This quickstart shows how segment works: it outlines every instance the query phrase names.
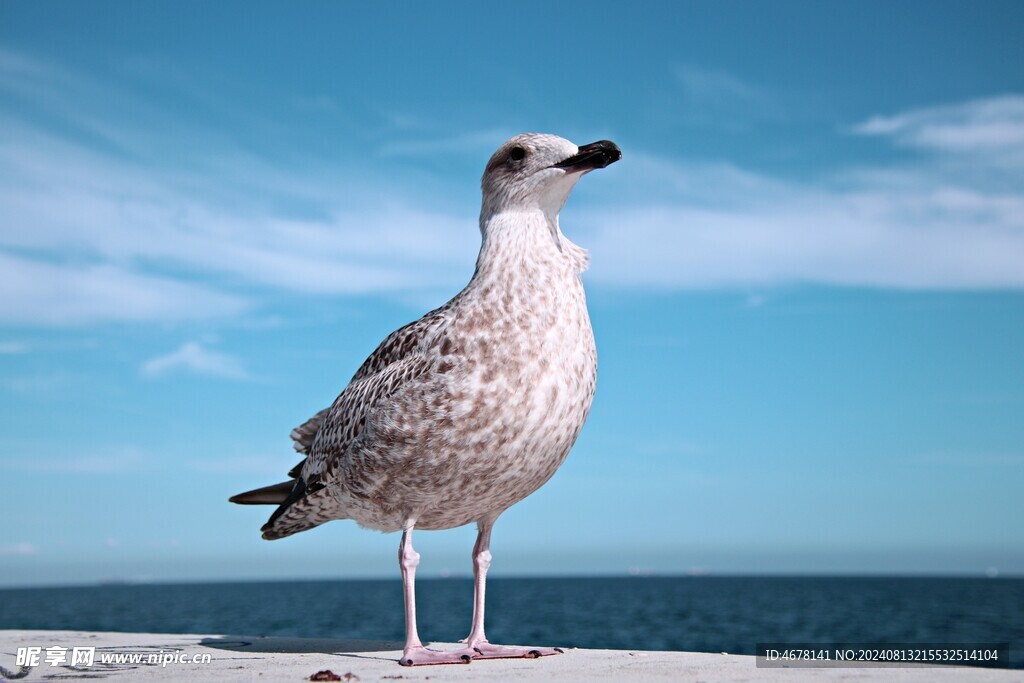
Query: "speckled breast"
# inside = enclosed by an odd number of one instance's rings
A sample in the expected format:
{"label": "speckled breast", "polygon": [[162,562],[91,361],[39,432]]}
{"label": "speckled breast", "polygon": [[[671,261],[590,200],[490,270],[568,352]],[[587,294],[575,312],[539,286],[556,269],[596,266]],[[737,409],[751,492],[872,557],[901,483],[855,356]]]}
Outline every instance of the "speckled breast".
{"label": "speckled breast", "polygon": [[[596,351],[583,290],[577,276],[530,302],[513,297],[497,302],[484,295],[463,305],[439,341],[438,358],[428,381],[409,389],[396,403],[391,420],[398,434],[387,437],[392,452],[375,454],[398,466],[386,468],[388,475],[366,487],[363,504],[350,507],[351,516],[365,526],[400,529],[404,517],[414,518],[419,529],[443,529],[464,525],[506,509],[542,486],[564,461],[588,415],[596,386]],[[365,507],[362,515],[352,507]]]}

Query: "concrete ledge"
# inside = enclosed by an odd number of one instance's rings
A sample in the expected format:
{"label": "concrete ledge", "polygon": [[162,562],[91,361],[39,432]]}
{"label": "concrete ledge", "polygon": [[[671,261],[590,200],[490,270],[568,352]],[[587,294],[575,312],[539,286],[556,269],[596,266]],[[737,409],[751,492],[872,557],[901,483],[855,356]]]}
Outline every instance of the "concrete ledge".
{"label": "concrete ledge", "polygon": [[[330,670],[344,681],[552,681],[558,683],[602,681],[874,681],[1024,681],[1024,672],[966,667],[783,669],[756,668],[754,656],[679,652],[568,649],[565,654],[532,660],[479,660],[470,664],[408,668],[397,665],[401,642],[208,635],[151,634],[67,631],[0,631],[0,677],[32,681],[79,678],[125,680],[301,681],[322,670]],[[91,666],[46,663],[46,647],[66,648],[69,658],[74,647],[95,647],[95,660]],[[104,656],[137,654],[143,659],[178,657],[189,661],[169,661],[165,664],[101,662]],[[39,665],[27,670],[16,666],[17,649],[26,647],[42,647]],[[434,649],[455,648],[455,644],[433,643]],[[191,662],[208,654],[208,663]]]}

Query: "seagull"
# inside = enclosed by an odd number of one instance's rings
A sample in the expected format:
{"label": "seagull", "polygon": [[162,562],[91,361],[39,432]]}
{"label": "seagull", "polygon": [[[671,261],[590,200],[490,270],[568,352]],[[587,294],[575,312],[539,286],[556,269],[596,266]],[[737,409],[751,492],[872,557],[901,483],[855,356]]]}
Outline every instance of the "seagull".
{"label": "seagull", "polygon": [[[490,644],[484,632],[485,589],[492,528],[501,513],[546,483],[567,457],[589,414],[596,384],[596,349],[581,278],[590,261],[587,252],[564,237],[557,218],[575,184],[584,174],[621,160],[621,149],[608,139],[580,146],[553,134],[523,133],[507,141],[491,156],[482,178],[481,246],[474,274],[466,287],[447,303],[390,334],[365,361],[336,400],[290,433],[295,449],[305,458],[289,472],[289,481],[230,497],[233,503],[279,505],[261,530],[264,539],[279,539],[336,519],[351,519],[364,528],[402,533],[398,556],[404,589],[406,640],[400,665],[469,663],[473,659],[535,657],[560,653],[559,648],[515,647]],[[415,574],[420,557],[412,545],[413,530],[444,530],[476,522],[478,534],[472,555],[474,574],[474,608],[471,629],[462,649],[440,651],[424,648],[416,627]]]}

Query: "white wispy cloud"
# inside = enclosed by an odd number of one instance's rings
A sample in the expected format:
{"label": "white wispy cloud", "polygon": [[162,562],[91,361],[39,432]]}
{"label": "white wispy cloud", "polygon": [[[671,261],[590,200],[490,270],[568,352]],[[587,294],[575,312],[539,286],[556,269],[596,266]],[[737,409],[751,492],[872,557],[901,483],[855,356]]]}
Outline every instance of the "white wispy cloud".
{"label": "white wispy cloud", "polygon": [[853,127],[855,134],[892,137],[900,144],[914,147],[951,152],[978,152],[1003,154],[1011,149],[1024,150],[1024,95],[1007,95],[990,98],[918,109],[887,116],[875,116]]}
{"label": "white wispy cloud", "polygon": [[248,302],[239,296],[214,290],[208,287],[162,276],[137,272],[111,263],[86,264],[76,263],[56,263],[0,252],[0,287],[6,294],[0,298],[0,321],[16,324],[66,325],[110,321],[161,321],[204,318],[236,314],[249,308]]}
{"label": "white wispy cloud", "polygon": [[[111,474],[120,473],[132,476],[148,465],[148,459],[136,448],[129,446],[116,446],[99,452],[95,449],[76,455],[65,455],[55,456],[49,453],[33,452],[31,457],[0,457],[0,468],[9,470],[73,475],[86,473],[95,474]],[[5,451],[14,452],[16,448],[7,442],[1,444]]]}
{"label": "white wispy cloud", "polygon": [[[12,249],[76,254],[127,269],[156,265],[175,266],[209,278],[214,277],[296,291],[336,294],[402,290],[429,280],[433,286],[448,279],[445,272],[453,261],[471,259],[460,246],[475,239],[476,231],[471,214],[461,219],[417,209],[411,200],[399,196],[376,206],[344,204],[345,197],[328,188],[346,186],[343,176],[304,178],[302,170],[287,180],[276,170],[263,170],[257,164],[239,163],[240,168],[221,160],[213,174],[222,180],[213,182],[201,174],[143,168],[24,127],[19,141],[0,149],[0,201],[9,208],[12,224],[35,228],[0,232],[0,245]],[[315,207],[315,217],[301,219],[268,205],[267,197],[276,196],[280,203],[301,202]]]}
{"label": "white wispy cloud", "polygon": [[[78,325],[123,320],[173,321],[235,315],[250,308],[254,284],[268,289],[333,295],[385,292],[454,285],[452,274],[471,265],[477,232],[472,211],[461,217],[418,208],[415,201],[401,195],[374,202],[385,193],[355,172],[308,163],[289,171],[204,129],[181,123],[153,125],[171,117],[154,105],[74,72],[0,51],[0,86],[28,108],[0,104],[0,123],[9,134],[0,141],[0,201],[6,217],[0,231],[0,283],[6,295],[0,303],[0,323]],[[89,103],[114,100],[128,103],[139,116],[129,120],[108,120],[89,109]],[[183,130],[183,149],[151,129]],[[45,126],[30,111],[43,109],[62,126]]]}
{"label": "white wispy cloud", "polygon": [[789,193],[789,198],[755,206],[693,208],[668,204],[591,213],[582,222],[592,226],[585,239],[593,254],[593,278],[615,285],[697,288],[766,286],[799,282],[916,289],[1024,288],[1024,197],[1010,195],[990,196],[952,187],[909,194],[883,187],[868,187],[843,192],[806,188]]}
{"label": "white wispy cloud", "polygon": [[[0,109],[0,201],[4,214],[0,236],[0,324],[83,325],[113,321],[168,322],[236,316],[259,307],[264,294],[346,295],[455,289],[466,281],[478,244],[474,207],[422,209],[423,189],[391,177],[381,181],[322,160],[284,167],[212,130],[179,121],[141,96],[79,73],[0,50],[0,87],[13,96]],[[807,282],[859,286],[954,289],[1024,288],[1024,96],[1008,95],[872,117],[849,128],[856,134],[930,151],[929,156],[888,166],[837,167],[813,181],[789,181],[725,163],[687,164],[632,149],[611,171],[616,179],[599,203],[566,211],[565,232],[595,254],[589,279],[612,286],[682,288],[741,287]],[[674,75],[693,100],[729,109],[779,107],[778,96],[725,72],[682,65]],[[146,364],[150,376],[180,370],[230,377],[245,376],[237,360],[194,343]],[[486,147],[496,129],[444,138],[398,142],[378,148],[383,154],[411,156]],[[77,104],[101,101],[126,102],[138,116],[130,119]],[[185,131],[169,138],[151,133],[153,129]]]}
{"label": "white wispy cloud", "polygon": [[1018,289],[1024,287],[1024,156],[1017,131],[1023,120],[1024,98],[1009,96],[875,117],[852,128],[856,133],[888,136],[907,144],[929,145],[930,155],[905,159],[884,167],[839,167],[813,183],[783,180],[722,164],[683,164],[635,153],[616,169],[630,199],[625,207],[590,211],[580,223],[591,227],[581,240],[592,248],[593,277],[609,284],[671,288],[756,287],[790,283],[824,283],[833,285],[917,289]]}
{"label": "white wispy cloud", "polygon": [[208,349],[196,342],[187,342],[173,352],[153,358],[142,364],[141,372],[144,377],[155,378],[178,372],[232,379],[247,379],[249,376],[240,360],[234,356]]}
{"label": "white wispy cloud", "polygon": [[707,125],[734,127],[748,125],[751,120],[778,118],[783,111],[776,91],[747,81],[726,70],[693,64],[679,64],[674,67],[675,80],[684,98],[679,112],[673,112],[689,122]]}
{"label": "white wispy cloud", "polygon": [[768,98],[767,91],[751,84],[724,70],[699,66],[692,64],[680,64],[675,67],[675,76],[680,86],[695,99],[705,104],[711,102],[744,103],[759,102]]}
{"label": "white wispy cloud", "polygon": [[0,546],[0,556],[30,556],[39,554],[40,550],[38,546],[27,542],[16,543]]}
{"label": "white wispy cloud", "polygon": [[49,370],[37,371],[25,374],[14,374],[4,377],[0,377],[0,388],[15,394],[42,396],[56,396],[65,393],[75,386],[87,385],[90,379],[86,374],[72,373],[59,368]]}

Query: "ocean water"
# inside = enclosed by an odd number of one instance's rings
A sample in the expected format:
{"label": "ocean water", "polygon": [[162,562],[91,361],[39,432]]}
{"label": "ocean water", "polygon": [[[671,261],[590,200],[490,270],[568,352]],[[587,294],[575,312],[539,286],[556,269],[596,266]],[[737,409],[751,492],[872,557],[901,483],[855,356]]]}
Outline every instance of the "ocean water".
{"label": "ocean water", "polygon": [[[487,629],[491,642],[575,647],[708,651],[752,654],[756,642],[869,642],[873,643],[1010,642],[1012,666],[1024,669],[1024,579],[776,577],[626,577],[622,578],[493,578],[488,580]],[[0,590],[0,629],[71,629],[112,631],[357,638],[402,641],[404,630],[401,582],[397,579],[231,583],[114,585]],[[420,635],[426,640],[453,641],[466,636],[471,616],[472,583],[467,579],[424,579],[417,582]]]}

